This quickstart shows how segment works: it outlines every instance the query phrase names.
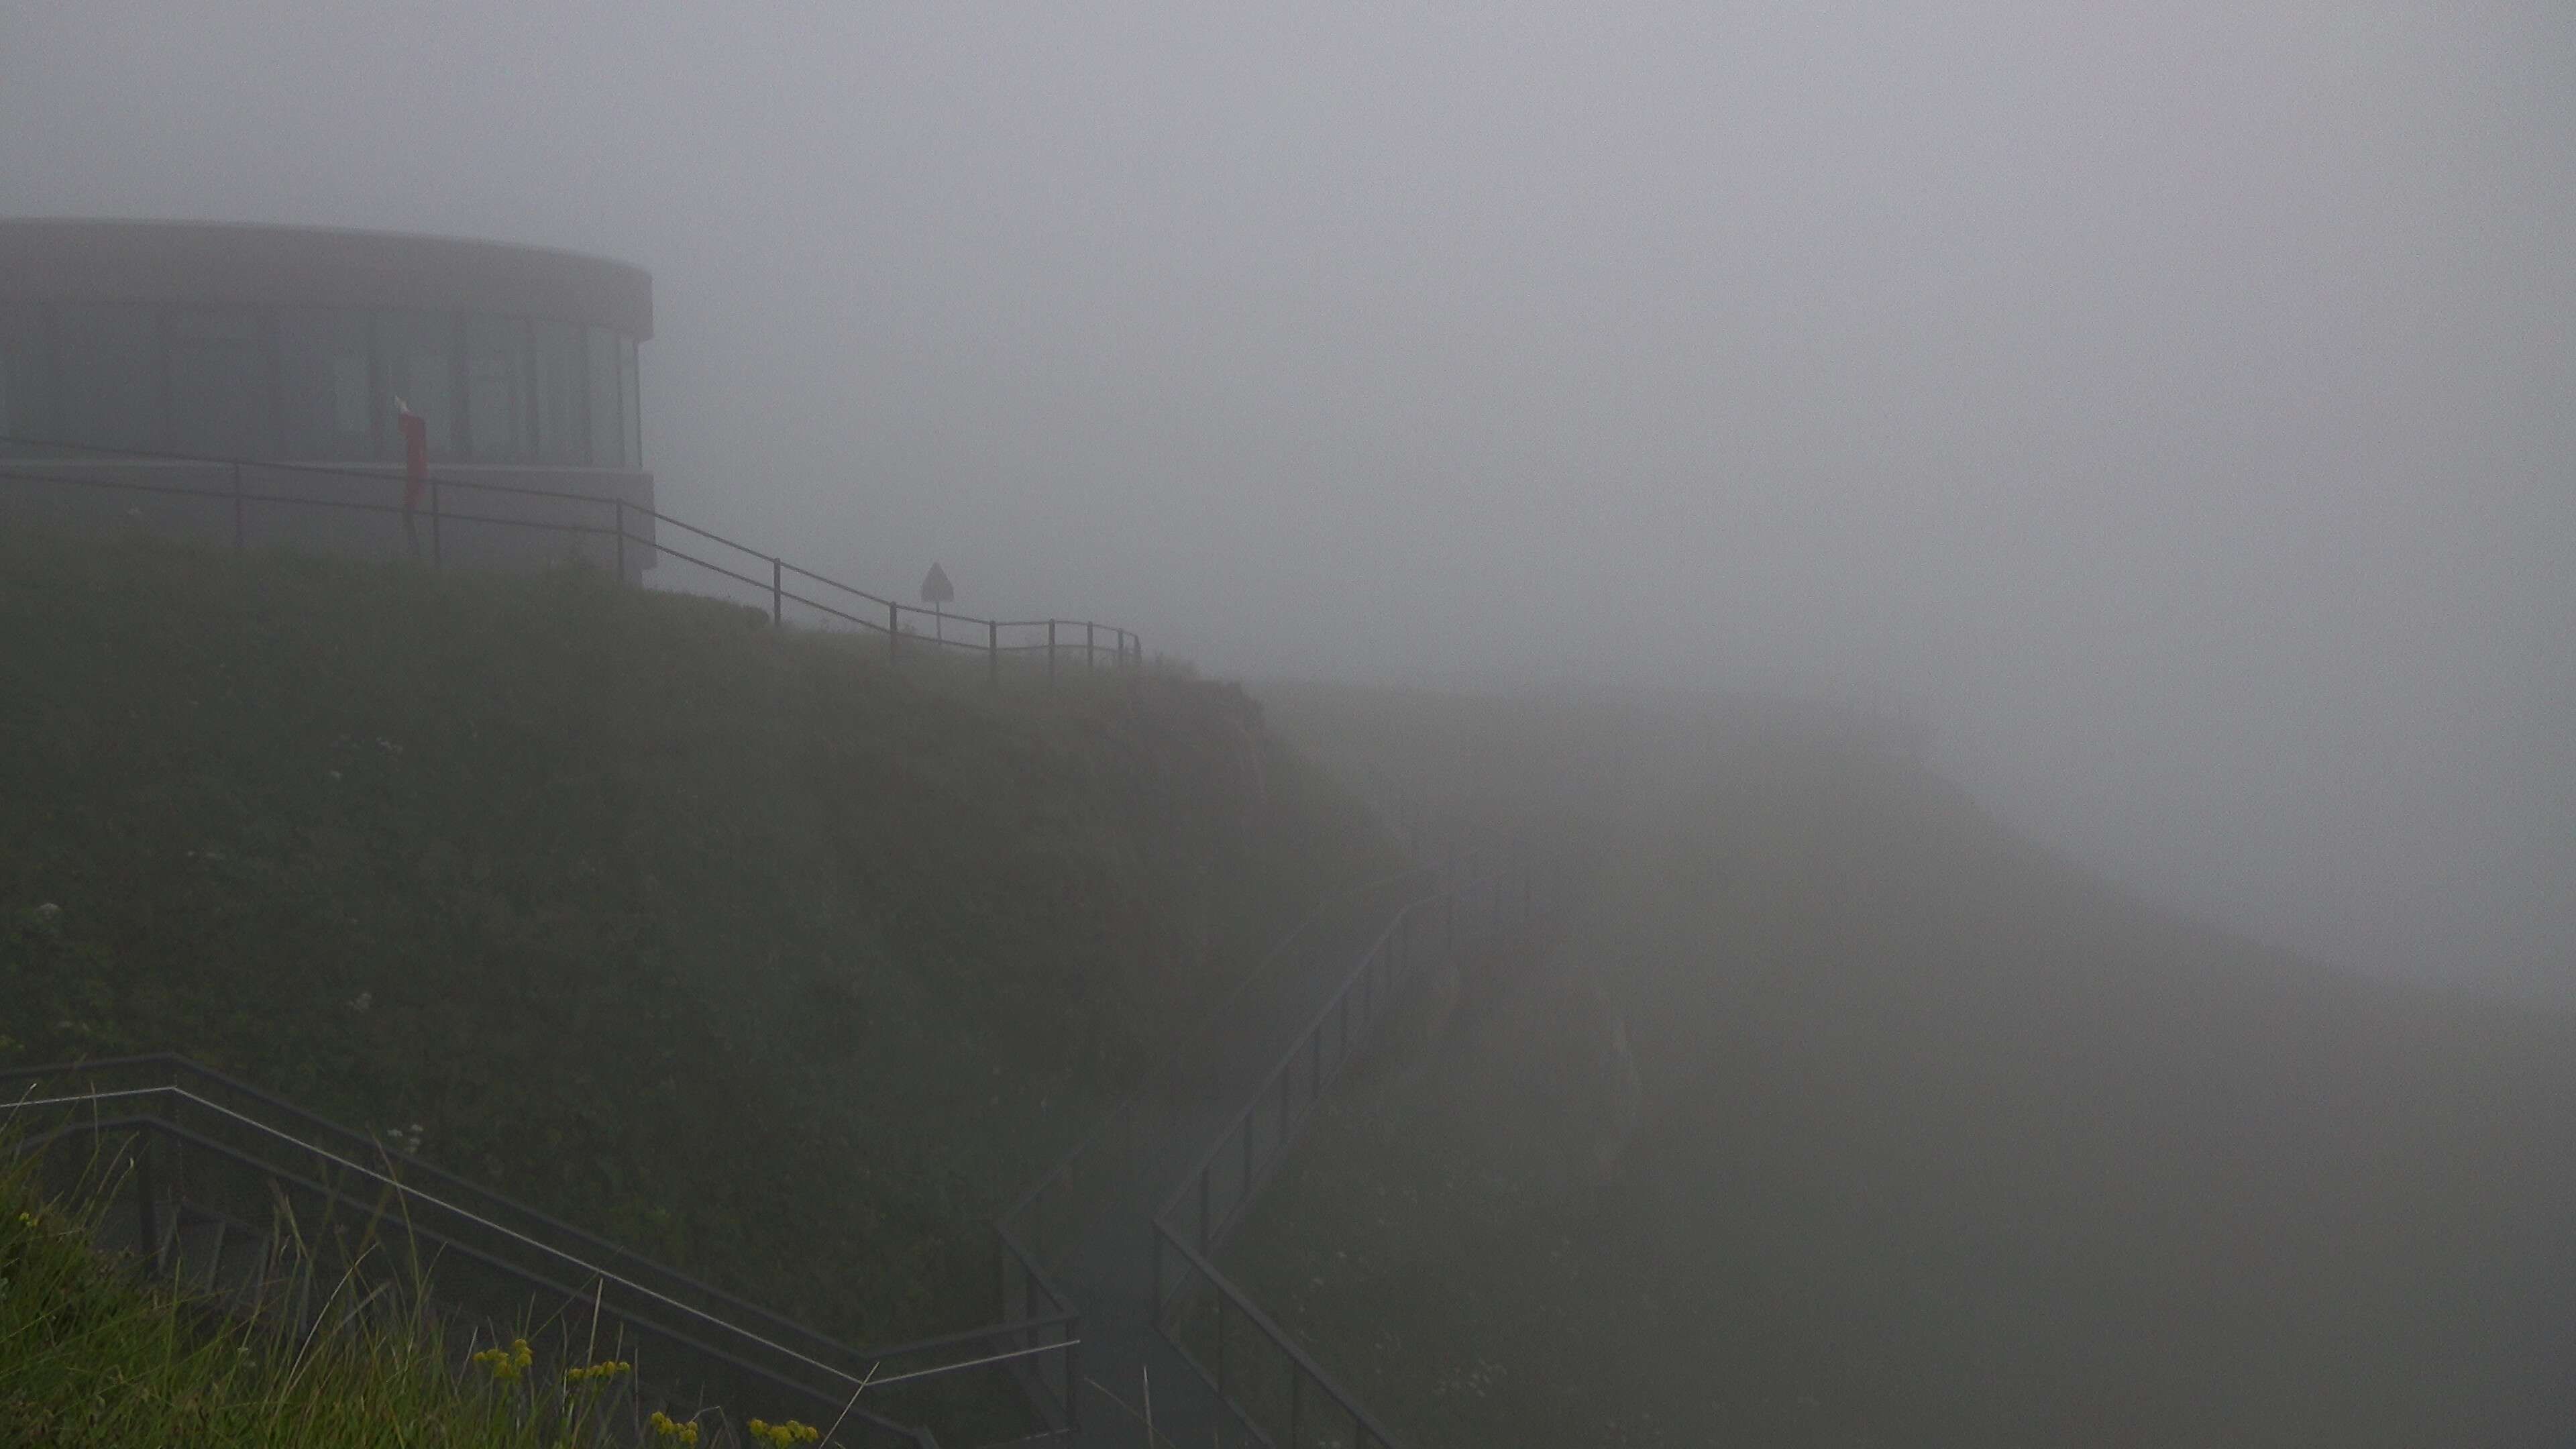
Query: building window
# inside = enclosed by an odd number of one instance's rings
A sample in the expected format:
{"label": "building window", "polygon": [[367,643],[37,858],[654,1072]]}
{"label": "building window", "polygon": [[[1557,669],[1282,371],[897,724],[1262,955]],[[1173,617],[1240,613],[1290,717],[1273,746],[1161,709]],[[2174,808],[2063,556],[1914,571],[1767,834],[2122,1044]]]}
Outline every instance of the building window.
{"label": "building window", "polygon": [[588,382],[583,330],[579,324],[541,319],[533,323],[535,382],[535,457],[542,464],[578,465],[589,461]]}
{"label": "building window", "polygon": [[228,457],[256,456],[267,452],[270,415],[267,358],[259,315],[247,307],[171,308],[164,317],[169,382],[170,446],[177,452]]}
{"label": "building window", "polygon": [[622,451],[626,433],[623,411],[623,387],[618,338],[610,329],[595,326],[588,329],[589,411],[592,465],[613,468],[628,465]]}
{"label": "building window", "polygon": [[56,423],[64,441],[114,448],[151,449],[163,441],[162,364],[158,319],[154,309],[144,304],[61,304],[55,309]]}
{"label": "building window", "polygon": [[622,387],[621,391],[626,443],[623,458],[627,467],[640,469],[642,465],[640,422],[640,381],[637,343],[632,339],[620,337]]}
{"label": "building window", "polygon": [[[449,314],[389,309],[376,315],[377,366],[381,391],[373,402],[390,418],[396,399],[425,419],[429,456],[434,461],[453,461],[459,454],[456,318]],[[381,455],[400,460],[399,431],[388,426],[381,433]]]}
{"label": "building window", "polygon": [[45,337],[42,311],[37,305],[0,303],[0,453],[26,450],[28,444],[49,439],[54,427],[44,404],[44,375]]}
{"label": "building window", "polygon": [[276,314],[281,399],[282,449],[286,457],[319,460],[359,460],[375,454],[376,420],[372,407],[370,324],[368,314],[354,309],[293,308]]}
{"label": "building window", "polygon": [[527,462],[532,454],[528,323],[520,319],[471,315],[466,322],[466,423],[470,438],[469,455],[478,462]]}

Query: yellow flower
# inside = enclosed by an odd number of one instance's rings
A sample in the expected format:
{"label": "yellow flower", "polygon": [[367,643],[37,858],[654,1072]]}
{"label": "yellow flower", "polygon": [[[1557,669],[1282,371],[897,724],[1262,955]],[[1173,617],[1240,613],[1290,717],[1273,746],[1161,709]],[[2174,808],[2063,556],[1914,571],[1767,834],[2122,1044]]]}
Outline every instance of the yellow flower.
{"label": "yellow flower", "polygon": [[514,1382],[520,1379],[525,1369],[532,1363],[533,1356],[529,1343],[523,1338],[515,1339],[509,1348],[496,1348],[480,1351],[472,1355],[472,1360],[487,1367],[495,1379],[502,1382]]}
{"label": "yellow flower", "polygon": [[610,1360],[584,1367],[578,1367],[566,1371],[567,1381],[575,1383],[610,1380],[632,1371],[632,1362],[621,1360]]}

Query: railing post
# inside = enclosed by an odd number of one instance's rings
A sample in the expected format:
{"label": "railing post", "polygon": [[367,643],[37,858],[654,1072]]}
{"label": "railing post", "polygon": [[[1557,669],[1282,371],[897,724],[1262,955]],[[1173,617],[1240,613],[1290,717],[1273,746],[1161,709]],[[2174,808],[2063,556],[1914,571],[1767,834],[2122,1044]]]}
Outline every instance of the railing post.
{"label": "railing post", "polygon": [[244,492],[241,464],[236,460],[230,467],[232,494],[232,527],[234,548],[239,551],[245,547]]}
{"label": "railing post", "polygon": [[988,621],[988,681],[997,687],[999,683],[999,672],[998,621]]}
{"label": "railing post", "polygon": [[783,566],[779,558],[773,556],[771,560],[773,567],[773,606],[772,610],[774,627],[783,625]]}
{"label": "railing post", "polygon": [[152,1166],[152,1139],[147,1135],[137,1146],[135,1179],[141,1240],[140,1245],[154,1279],[164,1276],[165,1266],[158,1220],[156,1182]]}
{"label": "railing post", "polygon": [[1047,622],[1047,680],[1050,687],[1055,684],[1057,672],[1057,621],[1051,618]]}
{"label": "railing post", "polygon": [[618,581],[622,586],[626,581],[626,526],[625,505],[622,499],[613,500],[615,515],[616,540],[613,548]]}
{"label": "railing post", "polygon": [[[1079,1347],[1082,1340],[1079,1316],[1061,1330],[1065,1337],[1064,1356],[1064,1407],[1067,1429],[1079,1430]],[[1161,1253],[1158,1240],[1155,1253],[1158,1279]]]}

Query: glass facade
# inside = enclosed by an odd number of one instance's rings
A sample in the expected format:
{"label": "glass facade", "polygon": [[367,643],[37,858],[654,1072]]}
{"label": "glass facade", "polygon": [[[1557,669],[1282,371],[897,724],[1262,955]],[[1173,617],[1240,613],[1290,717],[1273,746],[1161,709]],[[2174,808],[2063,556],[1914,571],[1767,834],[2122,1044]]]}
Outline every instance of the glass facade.
{"label": "glass facade", "polygon": [[577,324],[541,318],[533,323],[536,460],[548,464],[579,464],[590,460],[590,443],[587,404],[587,367],[584,329]]}
{"label": "glass facade", "polygon": [[533,455],[530,397],[531,376],[529,327],[524,319],[469,315],[466,321],[466,385],[464,417],[468,434],[467,455],[476,462],[527,462]]}
{"label": "glass facade", "polygon": [[[460,457],[457,400],[456,319],[452,314],[388,310],[377,315],[377,359],[387,409],[398,405],[421,416],[426,424],[429,459],[434,462],[456,461]],[[398,461],[402,447],[394,429],[384,429],[381,456]]]}
{"label": "glass facade", "polygon": [[618,348],[619,337],[607,328],[594,326],[588,329],[587,347],[590,382],[588,404],[591,433],[591,457],[603,466],[623,466],[626,431],[623,420],[622,370]]}
{"label": "glass facade", "polygon": [[640,468],[640,404],[636,341],[611,329],[556,320],[415,310],[0,301],[0,436],[219,457],[277,457],[313,461],[400,460],[391,406],[397,397],[425,418],[434,462]]}
{"label": "glass facade", "polygon": [[62,304],[53,308],[52,395],[55,431],[63,440],[123,448],[153,449],[165,442],[162,351],[157,308],[136,304]]}
{"label": "glass facade", "polygon": [[52,426],[46,402],[44,370],[40,364],[50,351],[46,345],[43,310],[32,305],[0,303],[0,451],[49,438]]}
{"label": "glass facade", "polygon": [[641,450],[640,417],[640,377],[637,345],[632,339],[617,337],[621,364],[621,408],[624,426],[624,445],[623,456],[628,466],[640,466]]}
{"label": "glass facade", "polygon": [[250,308],[173,308],[164,313],[163,326],[169,393],[169,445],[176,451],[224,456],[255,456],[270,451],[270,422],[268,360],[262,317]]}
{"label": "glass facade", "polygon": [[281,452],[288,458],[311,460],[350,460],[368,458],[376,452],[371,317],[356,309],[298,308],[282,310],[276,316]]}

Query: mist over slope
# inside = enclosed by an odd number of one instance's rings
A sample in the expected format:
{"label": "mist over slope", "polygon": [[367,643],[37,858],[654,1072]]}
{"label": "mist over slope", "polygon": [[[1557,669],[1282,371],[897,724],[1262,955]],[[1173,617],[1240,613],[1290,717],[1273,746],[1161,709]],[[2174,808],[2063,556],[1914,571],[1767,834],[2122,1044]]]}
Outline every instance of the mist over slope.
{"label": "mist over slope", "polygon": [[1436,990],[1297,1159],[1234,1253],[1256,1293],[1418,1446],[1579,1442],[1646,1444],[2557,1444],[2576,1411],[2564,1350],[2576,1311],[2576,1150],[2560,1126],[2576,1108],[2576,1017],[2524,1002],[2375,980],[2269,949],[2146,905],[2001,827],[1954,787],[1888,752],[1795,730],[1707,728],[1688,751],[1596,730],[1565,772],[1539,769],[1546,738],[1497,726],[1522,751],[1498,777],[1527,804],[1553,791],[1592,800],[1585,893],[1560,942],[1517,968]]}

